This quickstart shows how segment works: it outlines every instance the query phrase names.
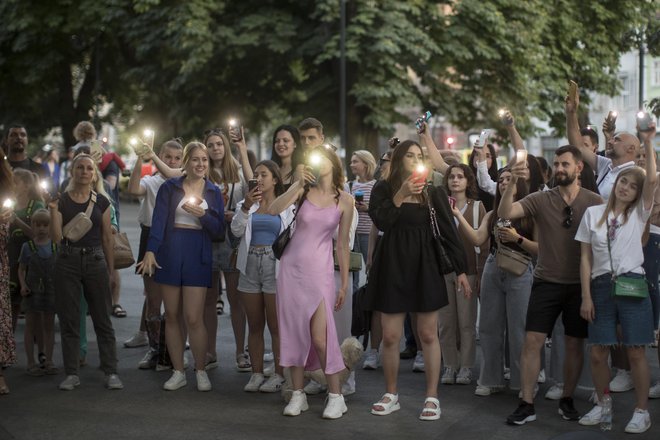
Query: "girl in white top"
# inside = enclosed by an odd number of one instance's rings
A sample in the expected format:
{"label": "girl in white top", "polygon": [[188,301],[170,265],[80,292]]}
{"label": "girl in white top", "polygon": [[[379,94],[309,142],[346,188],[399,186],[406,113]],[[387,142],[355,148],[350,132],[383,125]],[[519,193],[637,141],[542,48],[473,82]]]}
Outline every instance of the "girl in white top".
{"label": "girl in white top", "polygon": [[[642,265],[644,261],[641,240],[646,222],[650,217],[657,180],[655,160],[647,160],[646,165],[646,175],[640,167],[633,167],[620,171],[607,204],[587,208],[575,238],[581,242],[581,263],[580,267],[582,290],[581,316],[589,322],[589,342],[591,346],[591,366],[594,383],[599,401],[589,413],[580,419],[580,424],[586,425],[599,424],[602,411],[601,403],[610,381],[610,370],[607,362],[611,347],[621,342],[626,349],[631,366],[631,371],[637,399],[635,411],[625,430],[630,433],[646,432],[651,423],[647,407],[650,378],[648,361],[645,355],[645,346],[653,341],[653,325],[650,299],[614,296],[612,290],[615,278],[622,275],[644,279]],[[646,146],[648,157],[654,157],[653,145],[650,141]],[[622,335],[621,341],[617,339],[617,323],[621,325]]]}
{"label": "girl in white top", "polygon": [[[241,239],[238,249],[236,268],[240,271],[238,288],[247,317],[249,331],[248,342],[252,356],[252,375],[243,390],[250,392],[275,392],[280,390],[284,381],[283,370],[279,363],[279,338],[276,308],[276,291],[275,278],[279,264],[272,252],[271,245],[262,239],[265,235],[274,239],[293,219],[294,204],[278,215],[267,217],[270,204],[280,195],[285,192],[278,166],[273,161],[267,160],[259,163],[255,169],[257,186],[246,194],[245,199],[239,202],[231,223],[232,234]],[[266,380],[264,374],[264,329],[266,322],[270,331],[275,364],[275,374]],[[254,221],[259,216],[268,222],[273,217],[277,218],[278,227],[277,234],[257,232],[256,243],[253,242]]]}

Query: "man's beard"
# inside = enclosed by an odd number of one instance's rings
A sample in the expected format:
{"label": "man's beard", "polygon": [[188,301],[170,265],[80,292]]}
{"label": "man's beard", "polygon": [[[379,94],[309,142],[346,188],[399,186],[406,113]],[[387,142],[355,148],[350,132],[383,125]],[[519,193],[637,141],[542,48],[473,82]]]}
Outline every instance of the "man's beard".
{"label": "man's beard", "polygon": [[555,183],[559,186],[568,186],[572,184],[575,180],[577,177],[577,173],[572,174],[574,175],[569,175],[566,173],[561,172],[563,173],[556,173],[555,176]]}
{"label": "man's beard", "polygon": [[21,144],[14,144],[10,146],[10,153],[17,154],[23,153],[25,151],[25,147]]}
{"label": "man's beard", "polygon": [[611,149],[606,149],[605,154],[607,158],[614,159],[618,158],[618,156],[615,150],[613,148]]}

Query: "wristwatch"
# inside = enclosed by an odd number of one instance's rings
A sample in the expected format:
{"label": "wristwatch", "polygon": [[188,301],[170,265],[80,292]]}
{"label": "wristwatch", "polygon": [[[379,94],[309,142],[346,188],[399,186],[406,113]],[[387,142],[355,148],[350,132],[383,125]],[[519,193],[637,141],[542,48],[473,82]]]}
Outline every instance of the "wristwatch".
{"label": "wristwatch", "polygon": [[524,238],[521,236],[517,239],[516,243],[519,245],[522,245],[523,243]]}

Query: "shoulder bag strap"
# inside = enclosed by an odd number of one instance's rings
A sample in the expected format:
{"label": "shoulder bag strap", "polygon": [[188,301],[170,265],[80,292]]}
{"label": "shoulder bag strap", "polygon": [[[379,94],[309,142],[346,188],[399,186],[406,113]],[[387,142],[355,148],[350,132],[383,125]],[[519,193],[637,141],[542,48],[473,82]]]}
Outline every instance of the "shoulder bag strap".
{"label": "shoulder bag strap", "polygon": [[607,225],[606,232],[607,242],[608,248],[608,252],[612,279],[615,280],[616,278],[616,274],[613,267],[613,262],[611,252],[611,246],[610,233],[609,228],[610,230],[610,225],[609,220],[606,220],[606,227]]}
{"label": "shoulder bag strap", "polygon": [[233,196],[236,184],[237,183],[232,183],[232,188],[230,193],[230,197],[229,197],[227,209],[231,210],[231,208],[233,200]]}
{"label": "shoulder bag strap", "polygon": [[91,213],[95,204],[97,200],[97,194],[94,190],[93,192],[92,190],[90,200],[86,209],[85,214],[88,218],[91,218]]}
{"label": "shoulder bag strap", "polygon": [[[474,200],[473,203],[473,221],[472,223],[473,229],[478,230],[479,228],[479,205],[480,201],[478,200]],[[475,253],[477,257],[477,261],[478,261],[481,250],[479,246],[474,246]]]}

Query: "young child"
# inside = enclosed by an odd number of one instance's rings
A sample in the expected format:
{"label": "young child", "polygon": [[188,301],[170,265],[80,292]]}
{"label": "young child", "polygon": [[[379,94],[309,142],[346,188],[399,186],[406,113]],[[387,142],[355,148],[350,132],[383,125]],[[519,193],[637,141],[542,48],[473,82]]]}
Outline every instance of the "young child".
{"label": "young child", "polygon": [[[32,376],[53,375],[60,373],[52,361],[54,341],[54,322],[55,308],[54,285],[52,277],[56,253],[56,246],[51,240],[49,235],[50,215],[46,209],[38,209],[32,214],[31,223],[34,238],[23,244],[19,259],[19,279],[26,318],[25,336],[24,340],[27,358],[27,373]],[[46,362],[42,365],[35,363],[34,352],[34,339],[43,340]],[[38,331],[44,332],[40,335],[34,334]]]}

